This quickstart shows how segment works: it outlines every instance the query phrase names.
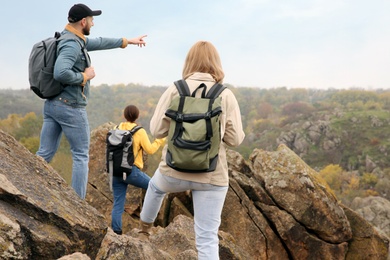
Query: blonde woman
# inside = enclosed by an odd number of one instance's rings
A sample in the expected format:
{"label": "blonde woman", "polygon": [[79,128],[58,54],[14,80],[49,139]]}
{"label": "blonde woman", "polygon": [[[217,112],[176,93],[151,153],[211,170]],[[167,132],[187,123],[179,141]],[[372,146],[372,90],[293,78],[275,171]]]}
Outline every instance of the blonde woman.
{"label": "blonde woman", "polygon": [[[216,169],[212,172],[192,173],[177,171],[167,165],[166,160],[167,145],[163,148],[162,160],[152,179],[150,180],[140,218],[140,239],[146,239],[149,235],[150,230],[161,206],[162,200],[167,192],[179,192],[191,190],[193,199],[194,211],[194,225],[196,237],[196,245],[198,253],[198,259],[219,259],[219,248],[218,231],[221,221],[221,214],[228,188],[228,169],[226,157],[226,146],[236,147],[243,141],[245,135],[243,131],[240,111],[238,103],[232,91],[225,89],[220,95],[222,99],[221,129],[221,143],[219,151],[219,156]],[[188,52],[184,65],[182,76],[189,87],[191,93],[204,82],[208,90],[216,83],[223,83],[224,75],[219,55],[216,49],[209,41],[198,41]],[[173,84],[162,94],[150,123],[151,134],[156,138],[162,138],[167,136],[171,120],[165,113],[172,99],[180,94]]]}

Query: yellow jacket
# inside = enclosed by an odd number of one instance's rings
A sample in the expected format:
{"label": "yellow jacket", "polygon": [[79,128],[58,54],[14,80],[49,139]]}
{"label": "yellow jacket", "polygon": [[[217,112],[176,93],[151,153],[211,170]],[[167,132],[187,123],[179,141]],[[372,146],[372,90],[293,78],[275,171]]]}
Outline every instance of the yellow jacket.
{"label": "yellow jacket", "polygon": [[[147,154],[154,154],[164,142],[166,138],[156,139],[151,143],[147,134],[144,128],[141,128],[134,134],[133,139],[133,149],[135,160],[134,165],[135,165],[140,169],[142,170],[144,165],[143,158],[142,154],[144,150]],[[138,125],[135,123],[127,122],[123,122],[117,127],[121,130],[130,130],[136,126]]]}

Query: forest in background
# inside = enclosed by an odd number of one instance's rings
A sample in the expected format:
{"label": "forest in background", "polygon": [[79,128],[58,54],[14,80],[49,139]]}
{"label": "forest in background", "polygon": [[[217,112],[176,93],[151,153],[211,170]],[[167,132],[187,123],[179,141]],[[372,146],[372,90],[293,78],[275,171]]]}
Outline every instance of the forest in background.
{"label": "forest in background", "polygon": [[[390,200],[390,161],[388,157],[390,150],[390,90],[379,89],[375,90],[352,89],[344,90],[333,89],[323,90],[299,88],[289,89],[284,87],[268,89],[236,87],[226,84],[235,95],[239,103],[246,137],[242,145],[234,149],[248,159],[253,149],[260,149],[274,151],[280,143],[285,143],[326,180],[339,198],[347,205],[356,196],[378,195]],[[87,109],[91,130],[107,122],[118,124],[122,121],[122,110],[129,104],[136,105],[140,110],[139,123],[149,132],[149,122],[158,101],[166,86],[144,86],[137,84],[119,84],[110,86],[104,85],[91,87],[91,95]],[[38,148],[40,129],[42,124],[42,109],[44,101],[37,97],[29,89],[23,90],[0,90],[0,129],[11,134],[34,154]],[[69,183],[71,168],[71,157],[68,144],[63,137],[60,149],[51,164]],[[159,159],[151,155],[150,160],[152,164],[147,173],[151,175]],[[319,129],[320,133],[313,142],[312,132],[308,132],[309,126]],[[335,146],[329,148],[329,144]]]}

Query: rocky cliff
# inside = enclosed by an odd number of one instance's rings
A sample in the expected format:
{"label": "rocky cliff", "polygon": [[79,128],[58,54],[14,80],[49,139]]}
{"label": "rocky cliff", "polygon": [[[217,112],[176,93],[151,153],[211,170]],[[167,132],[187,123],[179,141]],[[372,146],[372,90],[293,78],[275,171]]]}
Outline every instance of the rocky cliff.
{"label": "rocky cliff", "polygon": [[67,254],[78,251],[86,253],[92,258],[97,255],[97,251],[107,231],[107,226],[103,215],[85,201],[79,199],[77,195],[58,174],[53,168],[38,157],[32,154],[12,137],[0,131],[0,259],[55,259]]}
{"label": "rocky cliff", "polygon": [[[86,200],[82,201],[58,174],[50,166],[30,152],[8,135],[0,130],[0,259],[81,259],[196,259],[196,250],[194,240],[191,197],[191,193],[169,194],[164,202],[149,242],[142,242],[138,239],[136,230],[143,194],[139,189],[129,188],[128,198],[124,217],[124,235],[118,237],[109,227],[112,196],[108,188],[104,158],[105,136],[111,125],[105,124],[92,132],[91,143],[89,187]],[[377,231],[373,226],[354,211],[341,204],[323,181],[319,178],[318,174],[285,145],[280,145],[276,151],[270,152],[255,149],[247,162],[239,153],[228,151],[230,185],[222,216],[222,222],[219,234],[221,259],[383,259],[387,259],[389,239]]]}

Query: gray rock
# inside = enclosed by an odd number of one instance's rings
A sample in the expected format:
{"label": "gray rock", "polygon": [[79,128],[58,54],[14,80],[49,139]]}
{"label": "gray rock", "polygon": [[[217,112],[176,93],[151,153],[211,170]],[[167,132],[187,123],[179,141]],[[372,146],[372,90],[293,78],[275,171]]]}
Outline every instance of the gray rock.
{"label": "gray rock", "polygon": [[381,197],[375,196],[368,196],[370,197],[363,198],[357,197],[352,201],[351,205],[351,209],[352,209],[363,218],[382,231],[390,238],[390,201]]}
{"label": "gray rock", "polygon": [[91,258],[86,255],[79,252],[77,252],[70,255],[67,255],[60,258],[57,260],[90,260]]}
{"label": "gray rock", "polygon": [[103,215],[85,201],[81,200],[74,191],[56,171],[41,158],[32,154],[12,137],[0,130],[0,238],[2,246],[0,248],[0,258],[31,259],[54,259],[75,252],[80,252],[86,254],[92,258],[96,256],[106,232],[107,226]]}

